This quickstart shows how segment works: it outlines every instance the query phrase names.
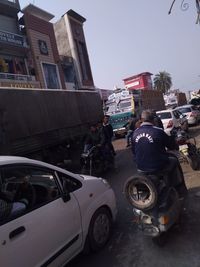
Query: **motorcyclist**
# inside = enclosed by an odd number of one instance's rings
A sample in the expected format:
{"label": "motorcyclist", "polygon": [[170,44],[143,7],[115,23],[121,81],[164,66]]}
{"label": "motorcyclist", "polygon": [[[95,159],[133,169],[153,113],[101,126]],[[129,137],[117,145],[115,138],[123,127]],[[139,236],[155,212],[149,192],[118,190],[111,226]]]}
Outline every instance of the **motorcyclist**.
{"label": "motorcyclist", "polygon": [[185,184],[182,170],[178,159],[167,152],[166,148],[172,150],[178,148],[173,137],[169,136],[160,128],[154,126],[154,114],[147,110],[142,112],[141,117],[143,122],[139,128],[135,130],[133,137],[132,147],[138,169],[147,172],[153,172],[165,170],[169,173],[169,182],[171,186],[175,186],[180,195],[185,193],[187,190]]}
{"label": "motorcyclist", "polygon": [[91,148],[94,146],[99,146],[100,148],[100,144],[101,145],[103,141],[102,140],[102,136],[101,132],[98,128],[96,124],[92,124],[90,127],[90,131],[87,133],[84,144],[84,153],[85,153]]}
{"label": "motorcyclist", "polygon": [[103,126],[100,126],[99,122],[96,126],[96,124],[94,124],[90,126],[90,130],[87,135],[85,140],[84,149],[84,153],[87,153],[93,146],[94,148],[93,152],[94,158],[100,159],[105,165],[108,164],[113,163],[113,159],[110,147],[110,145],[107,139],[106,138]]}
{"label": "motorcyclist", "polygon": [[126,147],[129,147],[130,145],[131,137],[135,129],[135,126],[138,119],[137,120],[136,114],[131,114],[131,116],[128,122],[125,126],[128,130],[126,137],[127,141],[127,143]]}
{"label": "motorcyclist", "polygon": [[109,120],[110,116],[106,115],[105,115],[103,119],[103,121],[101,131],[102,136],[103,140],[103,144],[105,148],[107,148],[111,151],[114,156],[116,155],[116,153],[112,144],[113,133],[113,129],[111,123],[110,125]]}
{"label": "motorcyclist", "polygon": [[154,117],[154,125],[157,127],[164,129],[164,127],[162,121],[158,115],[157,115],[155,110],[152,110],[152,113]]}

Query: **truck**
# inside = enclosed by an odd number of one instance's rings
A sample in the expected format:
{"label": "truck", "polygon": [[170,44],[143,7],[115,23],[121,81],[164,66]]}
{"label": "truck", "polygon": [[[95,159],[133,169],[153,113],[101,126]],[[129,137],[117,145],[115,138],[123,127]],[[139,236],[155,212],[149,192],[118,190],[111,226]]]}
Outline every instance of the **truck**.
{"label": "truck", "polygon": [[0,88],[0,155],[12,155],[23,156],[44,161],[55,164],[68,156],[73,143],[80,142],[87,131],[89,125],[102,119],[103,114],[101,98],[97,92],[80,90],[74,91],[57,90],[35,89],[20,89]]}
{"label": "truck", "polygon": [[112,101],[108,102],[107,115],[111,116],[110,117],[110,122],[113,127],[115,137],[123,137],[126,135],[128,122],[132,114],[135,114],[139,119],[142,110],[149,109],[156,110],[154,111],[165,109],[165,105],[163,96],[162,92],[155,90],[134,90],[131,93],[127,90],[126,94],[122,89],[122,95],[115,98],[111,96]]}
{"label": "truck", "polygon": [[166,108],[174,108],[178,106],[186,105],[187,103],[187,101],[186,94],[182,92],[175,92],[171,91],[173,92],[168,92],[168,93],[164,95],[164,99]]}

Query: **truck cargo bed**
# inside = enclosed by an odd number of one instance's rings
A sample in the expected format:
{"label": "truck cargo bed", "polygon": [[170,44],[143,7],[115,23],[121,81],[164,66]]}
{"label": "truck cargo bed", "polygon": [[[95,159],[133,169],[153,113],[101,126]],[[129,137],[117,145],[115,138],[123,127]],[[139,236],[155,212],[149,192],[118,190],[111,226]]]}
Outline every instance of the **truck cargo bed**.
{"label": "truck cargo bed", "polygon": [[51,146],[60,144],[72,138],[75,138],[83,135],[86,131],[88,124],[96,122],[102,118],[102,107],[100,97],[98,93],[90,91],[74,91],[52,90],[40,90],[8,89],[0,89],[0,154],[9,155],[25,155]]}

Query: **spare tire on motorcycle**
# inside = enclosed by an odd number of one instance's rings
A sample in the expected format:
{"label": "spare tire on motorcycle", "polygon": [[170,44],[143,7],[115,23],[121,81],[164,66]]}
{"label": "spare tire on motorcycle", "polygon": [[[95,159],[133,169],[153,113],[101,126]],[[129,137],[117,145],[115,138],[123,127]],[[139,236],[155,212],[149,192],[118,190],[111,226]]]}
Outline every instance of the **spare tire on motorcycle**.
{"label": "spare tire on motorcycle", "polygon": [[143,211],[146,211],[151,209],[156,205],[158,197],[158,194],[154,180],[157,181],[157,177],[152,175],[147,177],[138,174],[133,176],[129,178],[125,184],[124,190],[126,197],[131,205],[136,208]]}

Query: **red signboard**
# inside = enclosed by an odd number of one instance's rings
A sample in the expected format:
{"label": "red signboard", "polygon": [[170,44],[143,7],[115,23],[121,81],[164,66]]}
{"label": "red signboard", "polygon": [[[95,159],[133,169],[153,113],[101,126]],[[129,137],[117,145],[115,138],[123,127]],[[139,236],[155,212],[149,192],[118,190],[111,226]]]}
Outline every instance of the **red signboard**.
{"label": "red signboard", "polygon": [[152,89],[152,83],[151,76],[152,74],[148,72],[144,72],[146,73],[143,73],[129,77],[123,80],[125,85],[126,89],[131,90],[143,90]]}

